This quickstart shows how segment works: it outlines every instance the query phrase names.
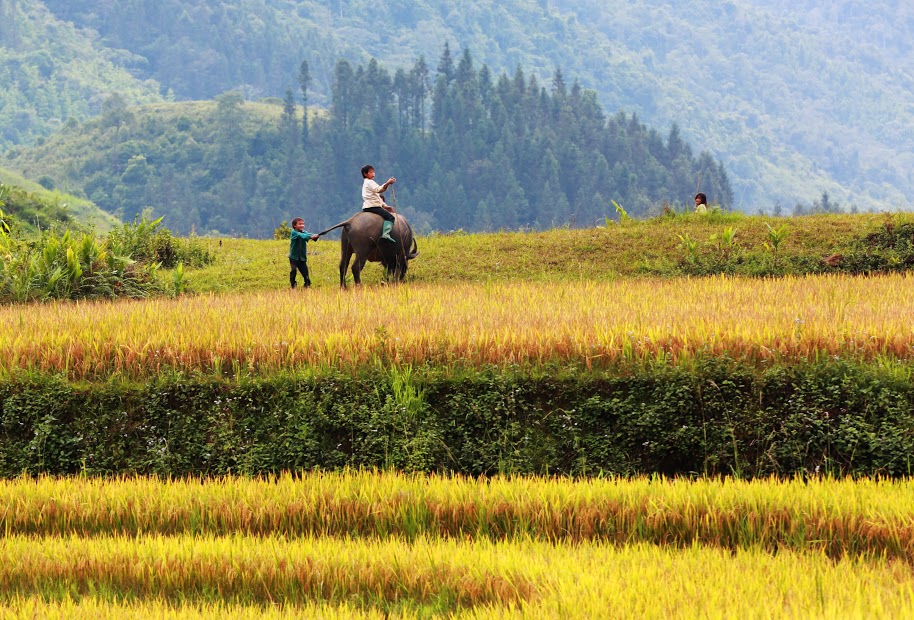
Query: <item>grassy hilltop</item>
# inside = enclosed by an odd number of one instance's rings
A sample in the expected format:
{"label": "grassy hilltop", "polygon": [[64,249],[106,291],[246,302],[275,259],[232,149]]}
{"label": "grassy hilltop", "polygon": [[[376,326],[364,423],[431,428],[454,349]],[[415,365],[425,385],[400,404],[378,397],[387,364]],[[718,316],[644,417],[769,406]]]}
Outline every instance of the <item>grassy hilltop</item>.
{"label": "grassy hilltop", "polygon": [[[715,213],[708,215],[677,215],[645,221],[607,222],[606,227],[587,229],[556,229],[543,232],[455,233],[436,234],[418,237],[419,256],[409,264],[408,282],[427,284],[466,282],[593,280],[603,281],[629,277],[698,275],[725,273],[741,275],[769,275],[815,273],[842,270],[841,261],[832,266],[822,261],[846,253],[872,234],[914,220],[909,214],[823,215],[781,218]],[[239,292],[285,288],[288,283],[287,241],[262,241],[242,239],[202,239],[198,240],[217,257],[213,265],[186,272],[190,290],[197,292]],[[332,232],[325,239],[309,243],[309,267],[315,287],[338,286],[339,232]],[[384,273],[378,263],[369,263],[362,275],[364,284],[379,284]],[[779,229],[785,233],[777,251],[772,246],[771,234]],[[729,245],[724,242],[728,230],[735,234]],[[306,222],[306,229],[316,232],[320,227]],[[687,248],[689,241],[695,242],[692,252]]]}

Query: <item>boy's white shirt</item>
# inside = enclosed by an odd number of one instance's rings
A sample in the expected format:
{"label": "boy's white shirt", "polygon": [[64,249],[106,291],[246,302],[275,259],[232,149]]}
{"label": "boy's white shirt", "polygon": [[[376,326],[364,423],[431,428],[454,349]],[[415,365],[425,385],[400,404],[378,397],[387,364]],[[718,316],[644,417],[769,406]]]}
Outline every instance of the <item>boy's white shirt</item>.
{"label": "boy's white shirt", "polygon": [[362,208],[363,209],[374,207],[384,207],[385,203],[381,197],[382,190],[380,185],[372,179],[365,178],[363,183],[362,192],[363,203]]}

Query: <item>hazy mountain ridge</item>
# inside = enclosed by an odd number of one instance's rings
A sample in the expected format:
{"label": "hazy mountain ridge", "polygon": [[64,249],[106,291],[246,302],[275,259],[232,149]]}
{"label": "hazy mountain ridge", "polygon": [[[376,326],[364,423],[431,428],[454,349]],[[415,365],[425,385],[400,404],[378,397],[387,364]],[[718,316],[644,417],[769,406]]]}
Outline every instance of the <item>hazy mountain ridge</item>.
{"label": "hazy mountain ridge", "polygon": [[[816,188],[834,190],[826,175],[839,180],[845,189],[862,197],[840,194],[865,206],[867,197],[895,205],[911,201],[914,182],[909,172],[914,159],[907,147],[914,134],[914,109],[903,95],[914,91],[905,25],[914,22],[914,7],[889,1],[892,20],[875,18],[873,8],[855,0],[836,1],[823,8],[813,1],[737,0],[726,2],[671,2],[649,11],[634,11],[615,3],[557,0],[553,4],[562,10],[591,16],[594,27],[622,42],[627,49],[641,50],[652,72],[691,94],[684,102],[662,97],[655,109],[645,105],[644,117],[655,124],[658,118],[679,118],[687,137],[694,139],[695,128],[706,127],[697,145],[722,155],[729,168],[745,185],[748,195],[782,200],[792,194]],[[727,27],[708,28],[716,23]]]}
{"label": "hazy mountain ridge", "polygon": [[[313,80],[309,103],[327,105],[333,64],[341,57],[360,62],[374,56],[391,68],[409,65],[422,53],[433,69],[445,40],[456,50],[466,46],[495,72],[512,71],[518,66],[546,81],[557,66],[595,91],[610,115],[619,109],[638,112],[639,117],[662,131],[675,122],[695,151],[708,150],[730,170],[738,205],[753,210],[810,201],[826,190],[843,205],[856,204],[861,208],[907,206],[914,198],[913,157],[908,147],[914,134],[914,66],[908,34],[914,27],[914,8],[898,0],[886,0],[877,9],[859,0],[838,0],[825,6],[812,0],[674,0],[660,4],[647,0],[557,0],[450,3],[443,0],[320,0],[237,0],[217,3],[210,0],[44,0],[56,17],[98,32],[98,43],[129,50],[123,61],[137,77],[161,82],[160,94],[171,87],[178,99],[208,97],[222,90],[239,89],[249,97],[280,96],[288,88],[297,89],[295,69],[302,59],[310,61]],[[23,8],[38,0],[19,0]]]}
{"label": "hazy mountain ridge", "polygon": [[105,98],[114,92],[121,92],[133,103],[145,103],[162,100],[160,85],[150,80],[138,80],[132,72],[144,59],[125,50],[110,49],[101,43],[95,33],[57,19],[42,3],[31,0],[0,0],[0,85],[0,144],[29,143],[41,138],[70,118],[81,120],[98,113]]}

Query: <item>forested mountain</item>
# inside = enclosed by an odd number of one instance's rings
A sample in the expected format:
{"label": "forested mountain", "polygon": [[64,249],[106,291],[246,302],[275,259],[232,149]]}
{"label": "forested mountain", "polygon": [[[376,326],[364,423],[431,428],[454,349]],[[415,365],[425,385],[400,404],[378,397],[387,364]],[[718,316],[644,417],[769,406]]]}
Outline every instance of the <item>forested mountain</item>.
{"label": "forested mountain", "polygon": [[[125,68],[137,79],[121,95],[134,104],[147,84],[158,83],[160,97],[172,91],[177,99],[208,98],[233,88],[249,99],[281,96],[296,85],[296,68],[303,59],[310,63],[312,79],[309,104],[330,106],[334,64],[340,57],[357,64],[374,57],[392,69],[408,68],[418,56],[436,59],[445,40],[457,51],[468,48],[495,73],[513,73],[518,66],[545,84],[558,66],[596,92],[598,101],[610,115],[621,109],[666,132],[676,122],[686,142],[724,162],[731,174],[737,207],[753,210],[810,201],[824,190],[842,203],[862,208],[906,206],[914,197],[910,141],[914,126],[914,95],[910,33],[914,24],[914,5],[903,0],[883,0],[876,4],[855,0],[795,0],[502,0],[498,2],[427,0],[45,0],[0,0],[0,12],[12,13],[20,26],[60,19],[56,26],[37,30],[51,41],[68,40],[71,32],[117,68]],[[33,125],[64,118],[33,105]],[[0,42],[6,48],[17,29],[0,27]],[[32,129],[6,138],[6,142],[29,139]],[[57,49],[46,44],[55,71]],[[96,96],[88,107],[99,110]],[[49,17],[35,7],[48,7]]]}
{"label": "forested mountain", "polygon": [[[756,205],[806,196],[815,188],[832,190],[845,201],[866,209],[874,199],[894,208],[914,202],[914,153],[910,148],[914,134],[914,59],[910,34],[914,29],[914,3],[903,0],[881,0],[877,3],[860,0],[681,0],[620,2],[601,0],[550,0],[555,10],[575,14],[620,49],[639,75],[651,75],[663,85],[639,101],[598,88],[605,105],[638,110],[649,122],[678,118],[687,137],[722,157],[735,178],[734,191]],[[829,180],[838,181],[844,188],[838,191]]]}
{"label": "forested mountain", "polygon": [[58,19],[40,2],[29,0],[0,0],[0,145],[34,142],[47,135],[69,118],[84,119],[99,112],[103,99],[113,92],[120,93],[134,104],[162,100],[159,85],[153,81],[138,79],[131,71],[145,60],[122,49],[112,49],[99,42],[96,34],[75,27]]}
{"label": "forested mountain", "polygon": [[[623,112],[607,118],[594,93],[566,80],[559,69],[547,85],[520,69],[496,77],[486,65],[478,66],[467,48],[456,59],[446,45],[434,70],[420,57],[409,69],[390,72],[375,60],[355,67],[343,59],[334,67],[330,113],[312,116],[305,125],[292,90],[278,104],[247,104],[237,92],[220,95],[214,104],[160,104],[132,109],[116,97],[106,103],[101,117],[82,126],[70,124],[43,145],[14,156],[11,163],[28,174],[51,173],[57,183],[81,187],[93,202],[129,220],[147,205],[175,231],[268,236],[280,221],[303,214],[311,230],[327,227],[353,214],[361,205],[359,167],[372,162],[381,176],[395,174],[399,180],[387,197],[422,230],[546,228],[561,225],[592,225],[616,214],[614,199],[635,216],[693,191],[698,176],[708,197],[726,207],[732,204],[732,193],[724,167],[706,152],[695,155],[674,124],[666,137]],[[299,69],[300,98],[307,98],[309,68],[305,62]]]}

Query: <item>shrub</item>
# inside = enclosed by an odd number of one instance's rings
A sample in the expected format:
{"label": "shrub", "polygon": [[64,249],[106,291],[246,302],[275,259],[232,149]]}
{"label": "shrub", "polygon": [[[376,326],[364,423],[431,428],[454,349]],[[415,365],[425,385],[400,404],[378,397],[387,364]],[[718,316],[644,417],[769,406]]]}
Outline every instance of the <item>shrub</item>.
{"label": "shrub", "polygon": [[180,263],[195,267],[203,266],[212,263],[214,259],[211,253],[192,238],[184,240],[174,237],[170,230],[161,226],[163,217],[150,221],[148,212],[145,212],[131,223],[126,223],[112,230],[108,235],[108,245],[111,252],[122,257],[128,257],[137,262],[155,264],[168,269],[174,268]]}
{"label": "shrub", "polygon": [[833,362],[814,365],[780,365],[761,370],[716,357],[686,368],[645,371],[628,376],[583,373],[562,378],[486,370],[456,376],[433,372],[371,372],[355,375],[275,375],[226,381],[185,374],[163,375],[137,386],[118,383],[72,384],[59,376],[21,375],[0,380],[0,475],[87,473],[91,475],[141,473],[168,476],[276,473],[280,471],[358,467],[486,475],[501,473],[577,475],[618,474],[789,476],[814,474],[910,476],[911,472],[914,384],[872,366]]}
{"label": "shrub", "polygon": [[157,265],[137,262],[110,252],[105,242],[88,233],[76,234],[67,231],[61,234],[46,230],[37,238],[29,240],[18,239],[7,233],[0,232],[0,302],[4,303],[56,299],[113,298],[122,296],[140,298],[166,292],[157,276]]}
{"label": "shrub", "polygon": [[897,226],[894,219],[888,219],[879,230],[849,242],[844,252],[829,257],[828,264],[837,270],[852,273],[864,274],[880,272],[905,271],[914,268],[914,223],[903,223]]}
{"label": "shrub", "polygon": [[282,221],[279,227],[274,230],[273,237],[276,240],[288,240],[290,237],[292,229],[291,228],[286,221]]}

